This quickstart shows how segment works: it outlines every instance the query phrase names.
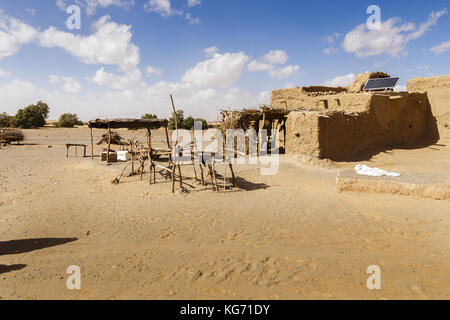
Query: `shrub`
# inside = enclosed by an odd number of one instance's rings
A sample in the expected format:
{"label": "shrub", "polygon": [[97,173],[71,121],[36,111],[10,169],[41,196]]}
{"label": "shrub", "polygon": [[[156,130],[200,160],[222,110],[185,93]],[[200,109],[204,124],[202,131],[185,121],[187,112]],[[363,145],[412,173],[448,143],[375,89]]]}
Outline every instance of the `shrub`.
{"label": "shrub", "polygon": [[154,119],[158,119],[157,115],[153,114],[148,114],[148,113],[144,115],[141,118],[141,119],[146,120]]}
{"label": "shrub", "polygon": [[12,123],[13,117],[8,115],[7,113],[3,113],[1,114],[0,115],[0,128],[3,127],[10,127]]}
{"label": "shrub", "polygon": [[62,114],[59,119],[58,124],[59,127],[71,128],[75,126],[76,125],[83,125],[83,121],[82,123],[78,118],[76,114],[75,114],[65,113],[67,114]]}
{"label": "shrub", "polygon": [[[208,124],[207,124],[206,120],[199,118],[194,118],[191,116],[184,118],[184,111],[180,110],[177,111],[178,124],[178,128],[180,129],[193,130],[195,125],[196,121],[202,122],[202,130],[204,130],[208,128]],[[170,130],[175,130],[175,119],[173,115],[169,120],[169,125],[168,125]]]}

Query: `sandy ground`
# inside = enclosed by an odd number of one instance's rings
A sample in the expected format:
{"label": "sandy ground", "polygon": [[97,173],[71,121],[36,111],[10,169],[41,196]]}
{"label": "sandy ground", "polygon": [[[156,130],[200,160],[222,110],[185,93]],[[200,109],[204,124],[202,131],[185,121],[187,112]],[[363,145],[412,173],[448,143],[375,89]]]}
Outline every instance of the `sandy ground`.
{"label": "sandy ground", "polygon": [[[106,166],[97,159],[65,157],[64,142],[89,143],[89,129],[26,129],[26,146],[11,146],[0,150],[0,298],[5,299],[310,299],[450,299],[450,235],[449,230],[450,202],[393,195],[353,193],[337,193],[335,189],[336,174],[340,168],[351,168],[355,163],[335,163],[325,168],[303,165],[282,156],[279,173],[273,176],[261,176],[256,166],[236,166],[239,188],[216,194],[189,179],[194,188],[188,188],[188,193],[170,194],[170,183],[159,177],[157,185],[148,186],[147,174],[141,182],[138,177],[127,177],[117,186],[111,183],[124,164]],[[450,171],[450,130],[447,129],[438,145],[416,150],[395,150],[382,153],[363,163],[398,172],[428,172]],[[82,290],[68,290],[66,268],[71,265],[80,266],[82,275]],[[368,290],[366,268],[371,265],[381,266],[382,290]],[[125,130],[120,132],[128,136],[144,134]],[[191,169],[185,168],[185,176],[192,176]],[[164,137],[160,132],[155,139],[162,142]],[[96,142],[102,132],[97,131]]]}

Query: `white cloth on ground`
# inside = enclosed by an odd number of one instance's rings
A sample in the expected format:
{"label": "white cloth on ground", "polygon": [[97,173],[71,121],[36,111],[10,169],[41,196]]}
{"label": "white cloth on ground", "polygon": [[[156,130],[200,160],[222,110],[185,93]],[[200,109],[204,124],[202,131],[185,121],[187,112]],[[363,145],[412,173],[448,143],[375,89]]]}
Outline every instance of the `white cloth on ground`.
{"label": "white cloth on ground", "polygon": [[389,172],[382,170],[378,168],[371,168],[365,165],[359,164],[355,166],[355,171],[360,175],[372,176],[377,177],[386,176],[397,177],[401,176],[401,174],[393,172]]}

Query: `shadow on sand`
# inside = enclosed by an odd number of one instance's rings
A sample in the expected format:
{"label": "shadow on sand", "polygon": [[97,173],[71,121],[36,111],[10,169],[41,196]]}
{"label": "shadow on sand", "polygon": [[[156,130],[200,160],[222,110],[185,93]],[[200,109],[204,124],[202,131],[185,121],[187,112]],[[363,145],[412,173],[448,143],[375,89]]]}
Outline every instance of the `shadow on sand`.
{"label": "shadow on sand", "polygon": [[39,239],[33,239],[15,240],[0,242],[0,255],[6,255],[19,254],[33,251],[42,249],[56,246],[68,243],[78,240],[77,238],[41,238]]}
{"label": "shadow on sand", "polygon": [[6,273],[14,271],[20,270],[26,267],[26,265],[24,264],[18,264],[16,265],[0,265],[0,274]]}

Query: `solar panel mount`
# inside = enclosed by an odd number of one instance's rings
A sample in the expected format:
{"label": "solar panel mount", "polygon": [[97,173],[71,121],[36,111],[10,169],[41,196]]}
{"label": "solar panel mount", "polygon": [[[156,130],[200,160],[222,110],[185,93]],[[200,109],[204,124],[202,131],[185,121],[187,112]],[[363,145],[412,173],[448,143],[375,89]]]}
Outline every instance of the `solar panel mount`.
{"label": "solar panel mount", "polygon": [[365,91],[384,91],[393,90],[399,80],[399,76],[394,78],[382,78],[370,79],[366,84],[363,89]]}

